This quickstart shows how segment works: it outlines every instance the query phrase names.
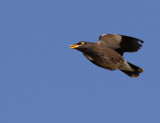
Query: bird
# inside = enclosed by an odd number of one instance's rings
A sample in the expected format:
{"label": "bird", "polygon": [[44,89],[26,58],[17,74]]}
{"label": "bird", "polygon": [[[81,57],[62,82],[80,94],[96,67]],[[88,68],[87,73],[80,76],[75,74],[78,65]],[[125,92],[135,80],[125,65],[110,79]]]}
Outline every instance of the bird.
{"label": "bird", "polygon": [[144,41],[140,40],[140,39],[129,36],[117,34],[102,34],[104,35],[100,35],[99,38],[98,42],[94,43],[93,42],[81,41],[75,44],[68,46],[72,49],[75,49],[83,53],[84,56],[90,61],[94,64],[105,69],[111,70],[111,71],[115,70],[119,70],[126,74],[127,75],[132,78],[136,78],[137,77],[144,71],[142,68],[135,65],[131,63],[126,61],[123,56],[124,53],[127,52],[136,52],[142,47],[142,43],[144,43]]}

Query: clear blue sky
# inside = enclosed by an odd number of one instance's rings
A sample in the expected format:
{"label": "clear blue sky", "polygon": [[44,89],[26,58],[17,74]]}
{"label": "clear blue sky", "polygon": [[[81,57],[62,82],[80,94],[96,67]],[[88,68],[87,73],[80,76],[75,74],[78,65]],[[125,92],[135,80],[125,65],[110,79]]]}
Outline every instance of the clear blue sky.
{"label": "clear blue sky", "polygon": [[[82,0],[1,0],[0,3],[0,123],[160,123],[160,54],[160,15],[159,0]],[[89,62],[81,53],[75,50],[71,50],[68,46],[81,40],[96,42],[101,34],[107,33],[120,34],[137,37],[145,41],[143,48],[136,53],[129,53],[124,55],[125,59],[130,62],[142,67],[145,71],[138,79],[132,79],[119,71],[112,72],[98,67]]]}

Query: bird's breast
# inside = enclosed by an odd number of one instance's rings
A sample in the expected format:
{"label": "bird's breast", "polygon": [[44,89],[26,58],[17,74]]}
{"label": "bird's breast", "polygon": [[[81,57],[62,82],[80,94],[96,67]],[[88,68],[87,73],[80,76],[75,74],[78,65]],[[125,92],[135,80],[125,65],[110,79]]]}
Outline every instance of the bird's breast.
{"label": "bird's breast", "polygon": [[93,61],[94,59],[90,56],[84,53],[83,54],[88,60]]}
{"label": "bird's breast", "polygon": [[83,53],[85,57],[93,63],[103,68],[110,69],[108,70],[113,70],[118,69],[118,67],[122,64],[123,60],[122,55],[121,57],[118,53],[111,49],[105,48],[99,48],[92,50],[92,52],[88,53]]}

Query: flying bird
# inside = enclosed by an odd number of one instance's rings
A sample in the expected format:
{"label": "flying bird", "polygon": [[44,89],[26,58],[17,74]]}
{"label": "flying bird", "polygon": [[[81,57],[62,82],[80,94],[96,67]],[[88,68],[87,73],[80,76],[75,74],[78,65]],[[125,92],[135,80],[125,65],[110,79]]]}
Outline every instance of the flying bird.
{"label": "flying bird", "polygon": [[86,58],[94,64],[100,67],[110,70],[114,70],[118,69],[129,76],[133,78],[135,78],[139,76],[139,74],[143,72],[144,70],[141,68],[131,63],[126,61],[123,56],[124,52],[135,52],[139,50],[142,46],[143,41],[139,39],[132,37],[123,35],[115,34],[104,34],[99,36],[99,41],[96,43],[81,41],[76,44],[70,45],[71,50],[72,49],[75,49],[81,51]]}

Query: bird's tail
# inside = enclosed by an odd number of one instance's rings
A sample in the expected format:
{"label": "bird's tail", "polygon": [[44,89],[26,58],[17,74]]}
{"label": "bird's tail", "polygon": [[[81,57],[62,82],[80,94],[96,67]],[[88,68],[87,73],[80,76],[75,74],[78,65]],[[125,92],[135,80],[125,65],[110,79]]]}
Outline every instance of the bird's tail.
{"label": "bird's tail", "polygon": [[143,72],[144,70],[141,68],[128,62],[128,63],[130,66],[134,71],[129,71],[121,70],[122,72],[133,78],[135,78],[139,76],[139,74]]}

